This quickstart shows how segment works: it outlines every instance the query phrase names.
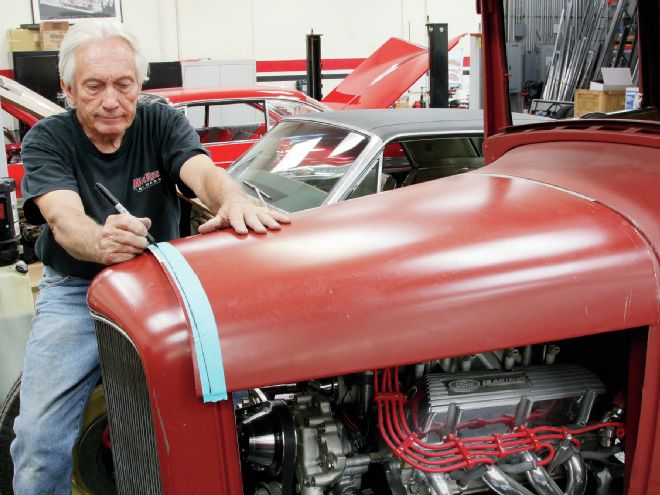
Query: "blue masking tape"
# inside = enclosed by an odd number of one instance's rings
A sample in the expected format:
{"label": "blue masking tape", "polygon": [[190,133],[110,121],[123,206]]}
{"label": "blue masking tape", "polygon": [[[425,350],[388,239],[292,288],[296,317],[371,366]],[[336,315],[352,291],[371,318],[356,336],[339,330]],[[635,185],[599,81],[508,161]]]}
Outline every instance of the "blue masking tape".
{"label": "blue masking tape", "polygon": [[195,353],[204,402],[213,402],[228,399],[220,342],[215,318],[207,296],[197,276],[181,253],[168,242],[161,242],[156,244],[151,244],[147,247],[169,273],[181,295],[190,324],[194,343]]}

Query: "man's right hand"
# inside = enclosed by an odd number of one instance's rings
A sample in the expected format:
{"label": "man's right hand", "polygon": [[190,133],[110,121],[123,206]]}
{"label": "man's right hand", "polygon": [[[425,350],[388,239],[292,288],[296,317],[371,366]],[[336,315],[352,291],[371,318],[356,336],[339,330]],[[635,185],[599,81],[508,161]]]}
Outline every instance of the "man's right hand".
{"label": "man's right hand", "polygon": [[76,192],[68,190],[56,190],[38,197],[34,201],[49,225],[57,242],[72,256],[77,259],[108,265],[128,260],[142,252],[147,247],[146,233],[152,222],[147,218],[138,218],[128,214],[110,215],[103,226],[86,215],[80,197]]}
{"label": "man's right hand", "polygon": [[151,225],[151,220],[148,218],[138,218],[128,214],[117,214],[108,216],[105,223],[102,227],[98,242],[99,261],[101,264],[108,265],[119,263],[130,259],[143,252],[146,248],[148,244],[146,237],[147,232]]}

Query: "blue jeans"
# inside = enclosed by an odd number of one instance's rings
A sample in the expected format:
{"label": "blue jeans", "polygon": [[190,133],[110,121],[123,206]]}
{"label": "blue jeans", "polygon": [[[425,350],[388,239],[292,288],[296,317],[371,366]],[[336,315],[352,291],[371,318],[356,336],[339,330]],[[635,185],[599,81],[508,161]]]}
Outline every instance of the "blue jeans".
{"label": "blue jeans", "polygon": [[10,447],[15,471],[13,483],[15,495],[52,494],[71,494],[72,449],[79,435],[84,410],[91,392],[100,378],[99,357],[93,322],[86,301],[89,280],[69,276],[65,276],[48,267],[44,267],[44,276],[39,285],[40,291],[36,304],[36,313],[27,347],[20,391],[20,412],[14,424],[16,438]]}

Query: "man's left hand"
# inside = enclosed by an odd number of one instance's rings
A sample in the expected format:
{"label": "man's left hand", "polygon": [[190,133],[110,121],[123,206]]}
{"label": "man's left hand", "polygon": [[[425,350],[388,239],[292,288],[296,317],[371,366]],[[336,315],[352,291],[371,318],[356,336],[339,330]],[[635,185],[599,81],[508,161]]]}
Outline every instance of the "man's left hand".
{"label": "man's left hand", "polygon": [[281,224],[286,224],[290,223],[289,217],[285,214],[278,211],[256,203],[252,198],[243,194],[236,194],[226,199],[223,203],[215,217],[198,227],[198,232],[203,234],[230,227],[234,229],[238,234],[247,234],[249,229],[261,234],[265,233],[269,230],[281,230]]}

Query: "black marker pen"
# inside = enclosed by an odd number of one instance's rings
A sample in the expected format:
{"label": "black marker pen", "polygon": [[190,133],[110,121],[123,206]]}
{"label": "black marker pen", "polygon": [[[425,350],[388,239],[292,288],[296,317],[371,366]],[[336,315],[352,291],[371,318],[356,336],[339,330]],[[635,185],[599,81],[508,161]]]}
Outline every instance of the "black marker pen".
{"label": "black marker pen", "polygon": [[[118,200],[107,188],[97,181],[95,184],[95,188],[100,195],[107,201],[110,206],[114,208],[117,212],[121,214],[125,213],[130,215],[130,213]],[[147,232],[146,237],[149,243],[155,244],[156,242],[152,235]]]}

